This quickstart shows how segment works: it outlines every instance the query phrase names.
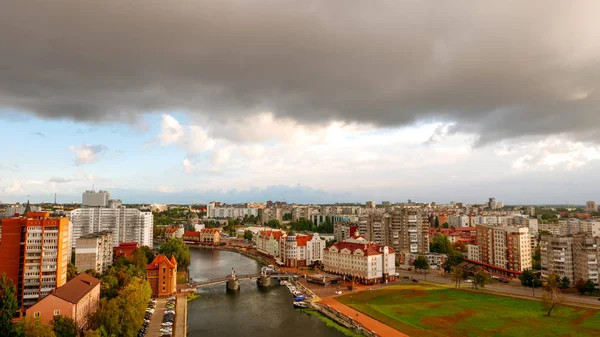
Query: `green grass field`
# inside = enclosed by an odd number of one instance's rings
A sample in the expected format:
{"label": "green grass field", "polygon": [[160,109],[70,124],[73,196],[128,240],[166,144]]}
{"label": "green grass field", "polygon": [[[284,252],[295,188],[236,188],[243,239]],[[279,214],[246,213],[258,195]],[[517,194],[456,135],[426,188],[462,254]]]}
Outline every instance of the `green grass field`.
{"label": "green grass field", "polygon": [[556,307],[549,318],[543,310],[541,302],[509,298],[440,287],[428,284],[407,284],[387,287],[379,290],[367,291],[340,297],[339,301],[380,321],[412,337],[421,336],[525,336],[529,337],[540,336],[600,336],[600,310],[595,310],[562,306]]}

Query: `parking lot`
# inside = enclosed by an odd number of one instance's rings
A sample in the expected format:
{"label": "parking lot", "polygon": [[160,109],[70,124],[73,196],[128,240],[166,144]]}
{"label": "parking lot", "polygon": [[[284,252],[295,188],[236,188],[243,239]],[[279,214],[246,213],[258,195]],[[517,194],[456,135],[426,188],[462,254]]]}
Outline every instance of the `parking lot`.
{"label": "parking lot", "polygon": [[161,336],[160,330],[163,319],[166,302],[166,298],[158,298],[157,301],[154,313],[151,318],[150,322],[146,336],[151,337],[157,337]]}

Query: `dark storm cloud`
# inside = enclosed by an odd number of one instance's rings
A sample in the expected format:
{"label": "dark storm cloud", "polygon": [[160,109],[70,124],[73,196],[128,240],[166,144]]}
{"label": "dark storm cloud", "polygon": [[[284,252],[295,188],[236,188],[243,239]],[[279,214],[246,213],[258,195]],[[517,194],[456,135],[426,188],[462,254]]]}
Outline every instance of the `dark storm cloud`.
{"label": "dark storm cloud", "polygon": [[335,119],[373,123],[379,125],[401,125],[424,119],[457,122],[450,131],[471,131],[481,134],[483,142],[511,137],[562,132],[597,141],[600,70],[600,29],[594,16],[600,9],[598,1],[296,1],[48,1],[6,0],[0,12],[0,106],[29,111],[41,117],[90,121],[133,121],[141,113],[170,109],[188,110],[219,118],[236,117],[265,110],[305,122],[319,122]]}

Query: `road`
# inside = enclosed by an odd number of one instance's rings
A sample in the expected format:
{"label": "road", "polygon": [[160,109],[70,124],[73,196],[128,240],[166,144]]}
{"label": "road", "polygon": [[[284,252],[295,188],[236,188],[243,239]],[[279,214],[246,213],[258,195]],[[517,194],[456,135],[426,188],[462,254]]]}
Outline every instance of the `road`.
{"label": "road", "polygon": [[[513,295],[521,297],[533,298],[533,289],[523,287],[519,281],[513,281],[509,284],[501,283],[493,280],[491,284],[486,285],[485,290],[500,293],[507,295]],[[566,301],[571,305],[589,307],[597,309],[600,308],[600,302],[597,297],[589,296],[585,296],[577,294],[564,294]],[[437,270],[431,272],[427,274],[427,281],[450,284],[454,285],[454,281],[449,277],[444,277],[437,274]],[[424,279],[423,274],[412,271],[398,270],[400,277],[407,276],[420,280]],[[541,288],[535,288],[535,298],[540,299],[543,292]],[[465,283],[461,283],[461,288],[468,288],[470,287],[469,283]]]}
{"label": "road", "polygon": [[158,298],[156,304],[154,313],[151,318],[146,335],[148,337],[156,337],[161,336],[160,331],[163,319],[165,307],[166,307],[166,298]]}

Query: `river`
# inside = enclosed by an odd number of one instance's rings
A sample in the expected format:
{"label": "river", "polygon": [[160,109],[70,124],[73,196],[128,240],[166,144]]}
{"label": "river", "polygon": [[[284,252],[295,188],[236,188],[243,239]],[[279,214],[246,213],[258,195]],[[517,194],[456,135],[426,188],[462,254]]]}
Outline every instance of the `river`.
{"label": "river", "polygon": [[[299,337],[303,336],[320,337],[343,337],[342,333],[333,328],[327,327],[325,323],[315,316],[296,311],[292,304],[292,297],[287,288],[279,286],[276,282],[266,290],[259,290],[254,280],[240,280],[240,291],[236,294],[226,294],[225,284],[221,284],[198,288],[200,297],[188,303],[188,330],[191,337],[261,336],[268,337]],[[259,263],[238,253],[213,249],[199,248],[191,248],[191,263],[189,267],[190,276],[195,281],[214,279],[228,275],[233,267],[239,275],[258,273],[261,267]]]}

